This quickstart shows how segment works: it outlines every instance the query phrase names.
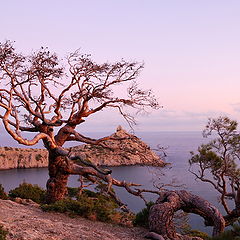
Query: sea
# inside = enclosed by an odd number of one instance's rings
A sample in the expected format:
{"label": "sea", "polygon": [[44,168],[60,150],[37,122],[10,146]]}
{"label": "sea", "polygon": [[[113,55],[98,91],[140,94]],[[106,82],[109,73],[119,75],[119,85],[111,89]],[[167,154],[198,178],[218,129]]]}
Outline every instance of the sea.
{"label": "sea", "polygon": [[[188,162],[191,156],[189,152],[194,151],[196,153],[198,146],[209,141],[209,139],[203,138],[201,132],[140,132],[135,134],[148,144],[149,144],[152,149],[164,148],[165,155],[164,160],[167,164],[166,168],[141,166],[131,166],[111,167],[112,171],[112,176],[117,179],[142,184],[141,188],[154,190],[159,189],[183,189],[204,198],[220,209],[224,213],[222,208],[218,200],[218,193],[208,183],[204,183],[196,180],[194,175],[189,170],[189,164]],[[8,193],[9,189],[13,189],[23,182],[37,184],[45,189],[46,182],[48,178],[48,173],[46,168],[34,168],[32,169],[20,169],[4,170],[0,171],[0,182]],[[124,189],[115,186],[115,190],[122,201],[127,204],[132,211],[137,212],[144,208],[144,202],[139,198],[130,194]],[[192,228],[211,234],[212,228],[210,227],[205,227],[204,221],[200,216],[193,214],[189,214],[189,223]],[[78,176],[71,176],[68,185],[71,187],[78,187],[79,185]],[[89,133],[88,136],[93,137],[106,136],[108,133]],[[10,145],[15,147],[18,145],[5,136],[6,138],[5,145]],[[153,201],[156,200],[156,196],[147,193],[146,198]],[[4,146],[2,141],[2,146]]]}

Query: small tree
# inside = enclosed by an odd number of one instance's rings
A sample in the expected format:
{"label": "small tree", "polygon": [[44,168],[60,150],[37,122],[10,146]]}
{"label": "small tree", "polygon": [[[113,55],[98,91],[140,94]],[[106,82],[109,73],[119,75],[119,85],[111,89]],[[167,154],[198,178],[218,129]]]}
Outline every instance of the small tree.
{"label": "small tree", "polygon": [[[197,166],[197,170],[193,171],[190,167],[190,171],[194,174],[197,179],[210,184],[217,190],[220,196],[220,201],[226,212],[225,220],[227,225],[236,220],[240,215],[240,168],[237,166],[240,159],[240,135],[237,129],[237,122],[229,119],[228,117],[220,117],[216,119],[209,119],[208,123],[203,133],[203,137],[214,137],[208,144],[204,144],[199,147],[197,154],[191,153],[192,155],[191,159],[189,160],[190,166]],[[228,200],[230,200],[234,203],[234,207],[232,210],[229,205]]]}
{"label": "small tree", "polygon": [[[107,108],[116,109],[130,125],[135,123],[134,117],[125,111],[127,106],[144,112],[148,107],[158,110],[159,106],[151,90],[140,90],[135,80],[144,66],[136,62],[129,62],[122,60],[118,62],[98,64],[91,60],[90,55],[81,54],[78,50],[67,57],[66,62],[62,62],[55,53],[51,53],[47,48],[42,48],[28,56],[16,52],[12,42],[8,41],[0,44],[0,117],[6,130],[18,143],[31,146],[42,140],[49,154],[49,179],[47,183],[47,202],[54,202],[61,199],[66,195],[68,178],[70,174],[82,175],[95,183],[99,178],[109,183],[124,187],[130,187],[127,183],[112,179],[110,175],[111,171],[100,169],[91,162],[83,160],[80,156],[72,154],[62,148],[67,141],[75,141],[104,146],[104,141],[110,137],[95,139],[84,136],[77,131],[77,127],[81,124],[90,116]],[[36,134],[32,139],[26,139],[22,136],[22,132],[31,132]],[[120,85],[125,85],[125,90],[116,91]],[[76,160],[85,166],[76,164]]]}

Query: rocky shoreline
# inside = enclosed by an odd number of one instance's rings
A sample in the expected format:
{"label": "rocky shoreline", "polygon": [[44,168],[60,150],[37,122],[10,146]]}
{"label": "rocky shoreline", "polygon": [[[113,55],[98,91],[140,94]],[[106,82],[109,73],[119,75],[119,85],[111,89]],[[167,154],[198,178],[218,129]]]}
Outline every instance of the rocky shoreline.
{"label": "rocky shoreline", "polygon": [[[82,158],[87,159],[99,166],[121,166],[140,165],[163,166],[164,163],[157,154],[150,149],[150,147],[139,138],[134,135],[130,134],[120,127],[118,127],[115,133],[111,135],[111,139],[105,141],[106,147],[95,145],[84,144],[72,148],[68,150],[75,154],[81,155]],[[48,152],[44,149],[22,148],[0,147],[0,170],[6,169],[21,168],[33,168],[48,167]]]}

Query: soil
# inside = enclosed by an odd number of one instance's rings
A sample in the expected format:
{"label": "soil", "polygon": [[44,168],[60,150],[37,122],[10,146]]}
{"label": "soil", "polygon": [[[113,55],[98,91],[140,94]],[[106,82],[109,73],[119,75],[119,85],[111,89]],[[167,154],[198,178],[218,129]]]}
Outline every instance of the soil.
{"label": "soil", "polygon": [[79,217],[72,218],[64,214],[49,212],[43,212],[36,203],[29,201],[18,201],[19,203],[8,200],[0,200],[0,224],[9,232],[6,240],[79,240],[77,239],[91,240],[143,240],[147,231],[145,229],[132,227],[124,227],[107,223],[97,222],[99,221],[92,221]]}

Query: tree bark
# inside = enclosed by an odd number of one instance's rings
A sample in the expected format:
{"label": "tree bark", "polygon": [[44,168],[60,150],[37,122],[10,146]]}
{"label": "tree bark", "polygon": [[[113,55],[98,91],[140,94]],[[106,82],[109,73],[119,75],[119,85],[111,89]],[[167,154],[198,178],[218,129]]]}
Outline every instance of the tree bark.
{"label": "tree bark", "polygon": [[[83,159],[79,156],[74,154],[69,154],[69,152],[60,147],[57,147],[53,149],[48,149],[49,155],[49,165],[48,163],[49,177],[50,177],[47,182],[47,191],[46,202],[51,203],[63,199],[67,193],[67,185],[68,177],[73,174],[74,175],[89,175],[96,176],[103,179],[105,181],[111,183],[112,179],[110,175],[112,171],[108,169],[102,169],[97,166],[93,163],[89,161]],[[76,161],[86,167],[82,167],[75,163]]]}
{"label": "tree bark", "polygon": [[213,236],[217,235],[223,231],[225,226],[225,221],[219,210],[212,205],[207,201],[197,196],[182,190],[180,191],[168,191],[161,193],[155,205],[150,208],[149,217],[149,225],[150,231],[154,232],[162,236],[167,239],[175,240],[180,239],[176,232],[173,222],[173,217],[175,212],[181,209],[186,212],[189,212],[197,214],[203,217],[207,222],[211,222],[213,225]]}
{"label": "tree bark", "polygon": [[46,203],[51,203],[55,202],[64,198],[67,193],[67,184],[69,175],[69,164],[65,156],[61,156],[57,155],[54,151],[49,151],[49,163],[48,167],[49,173],[49,178],[47,182],[47,190]]}

